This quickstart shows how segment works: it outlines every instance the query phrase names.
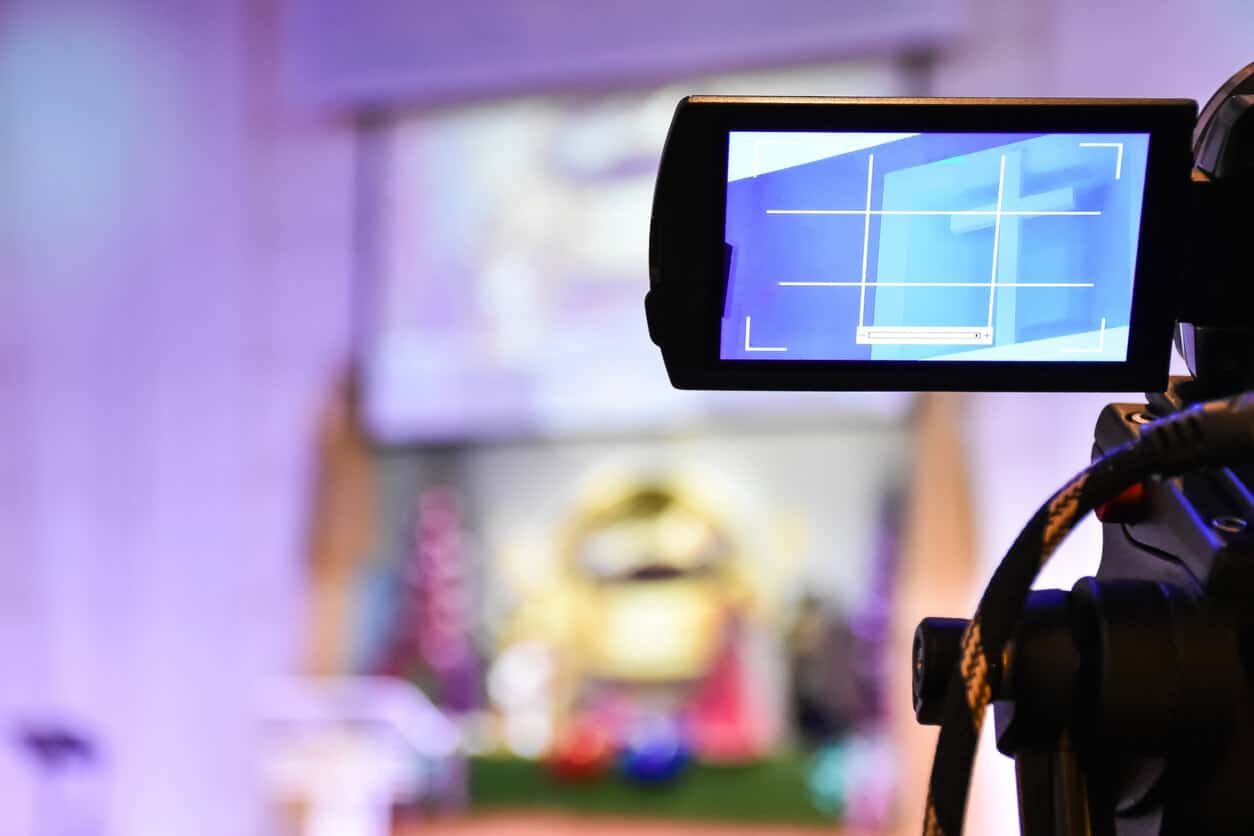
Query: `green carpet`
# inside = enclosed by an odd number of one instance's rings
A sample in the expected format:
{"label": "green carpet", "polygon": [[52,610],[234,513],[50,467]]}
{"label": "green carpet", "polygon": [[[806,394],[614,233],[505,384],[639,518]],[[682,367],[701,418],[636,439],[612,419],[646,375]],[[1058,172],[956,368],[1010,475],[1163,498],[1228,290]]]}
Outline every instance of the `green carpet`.
{"label": "green carpet", "polygon": [[531,761],[500,757],[471,758],[469,766],[471,808],[475,810],[560,810],[574,812],[701,820],[795,824],[831,824],[833,819],[814,808],[807,782],[807,759],[802,756],[777,758],[746,765],[724,766],[694,764],[670,784],[655,786],[632,783],[613,769],[598,779],[576,783],[562,782],[541,765]]}

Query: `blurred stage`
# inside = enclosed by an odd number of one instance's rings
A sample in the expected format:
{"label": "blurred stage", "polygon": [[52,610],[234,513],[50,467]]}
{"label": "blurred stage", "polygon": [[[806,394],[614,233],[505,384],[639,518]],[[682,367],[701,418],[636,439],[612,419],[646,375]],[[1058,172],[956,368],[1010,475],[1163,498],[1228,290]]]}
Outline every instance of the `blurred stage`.
{"label": "blurred stage", "polygon": [[815,836],[822,834],[841,836],[869,836],[869,831],[828,827],[782,827],[755,823],[739,825],[678,822],[671,820],[652,820],[587,817],[552,814],[520,814],[499,813],[444,820],[412,821],[398,825],[394,836],[477,836],[481,834],[496,836],[633,836],[662,836],[777,836]]}

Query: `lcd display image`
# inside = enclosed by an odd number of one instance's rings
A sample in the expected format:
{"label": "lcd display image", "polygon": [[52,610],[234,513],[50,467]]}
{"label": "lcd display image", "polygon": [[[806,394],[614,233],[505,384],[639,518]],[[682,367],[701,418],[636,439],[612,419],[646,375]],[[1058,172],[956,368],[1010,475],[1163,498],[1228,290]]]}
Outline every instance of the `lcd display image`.
{"label": "lcd display image", "polygon": [[729,132],[726,204],[727,286],[721,331],[720,358],[734,360],[1125,362],[1149,143],[1147,133],[859,133]]}

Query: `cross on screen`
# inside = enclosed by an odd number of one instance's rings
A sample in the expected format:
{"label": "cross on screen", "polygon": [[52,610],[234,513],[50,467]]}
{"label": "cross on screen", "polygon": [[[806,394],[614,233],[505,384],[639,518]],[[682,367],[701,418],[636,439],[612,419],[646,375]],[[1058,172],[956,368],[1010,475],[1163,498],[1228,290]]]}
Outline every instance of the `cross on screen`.
{"label": "cross on screen", "polygon": [[725,236],[730,255],[720,350],[722,359],[783,360],[897,360],[1052,362],[1123,362],[1126,358],[1149,141],[1148,133],[1013,133],[757,132],[733,131],[729,133]]}

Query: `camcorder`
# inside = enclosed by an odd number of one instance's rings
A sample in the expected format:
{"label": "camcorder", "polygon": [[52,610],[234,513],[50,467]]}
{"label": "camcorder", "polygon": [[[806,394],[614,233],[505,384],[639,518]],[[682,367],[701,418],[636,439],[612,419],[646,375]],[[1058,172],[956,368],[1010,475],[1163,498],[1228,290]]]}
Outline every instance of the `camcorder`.
{"label": "camcorder", "polygon": [[[1254,387],[1254,282],[1249,237],[1254,231],[1254,67],[1253,63],[1233,76],[1198,113],[1196,101],[1175,99],[889,99],[690,96],[678,103],[661,160],[652,212],[647,320],[673,386],[682,389],[976,391],[1145,391],[1147,403],[1108,405],[1097,420],[1092,463],[1034,514],[996,571],[971,619],[924,619],[914,637],[914,706],[919,722],[941,725],[922,828],[927,835],[961,833],[975,747],[987,707],[994,707],[998,748],[1015,760],[1023,834],[1254,833],[1254,805],[1247,800],[1250,758],[1254,758],[1254,541],[1254,396],[1243,394]],[[1067,590],[1030,590],[1042,563],[1089,510],[1104,522],[1100,571]],[[1173,340],[1191,375],[1169,378]]]}

